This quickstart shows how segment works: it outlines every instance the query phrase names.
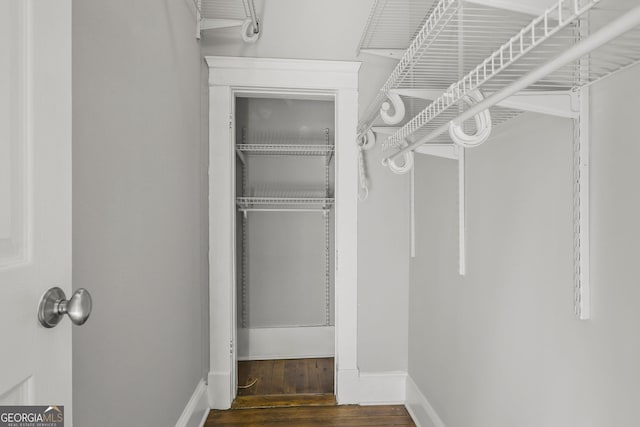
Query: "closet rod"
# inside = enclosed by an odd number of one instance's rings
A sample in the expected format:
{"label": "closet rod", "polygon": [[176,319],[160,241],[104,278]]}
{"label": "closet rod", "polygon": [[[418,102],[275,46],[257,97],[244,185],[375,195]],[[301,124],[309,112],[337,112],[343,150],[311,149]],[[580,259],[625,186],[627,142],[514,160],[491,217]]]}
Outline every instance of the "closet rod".
{"label": "closet rod", "polygon": [[406,146],[394,154],[383,159],[383,164],[388,164],[389,161],[395,161],[403,155],[447,132],[451,124],[460,124],[487,109],[494,106],[499,102],[520,91],[558,69],[576,60],[640,25],[640,6],[637,6],[588,37],[572,46],[554,59],[486,98],[467,110],[455,119],[440,126],[422,138]]}

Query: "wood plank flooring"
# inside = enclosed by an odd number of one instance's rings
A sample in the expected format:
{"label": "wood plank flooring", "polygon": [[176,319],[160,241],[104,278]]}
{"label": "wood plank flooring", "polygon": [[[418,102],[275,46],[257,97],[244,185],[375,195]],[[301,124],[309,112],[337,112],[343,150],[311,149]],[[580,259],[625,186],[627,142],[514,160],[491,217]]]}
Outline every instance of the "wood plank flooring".
{"label": "wood plank flooring", "polygon": [[[255,361],[239,361],[238,366],[238,396],[292,395],[297,394],[334,394],[334,358],[311,358],[305,359],[269,360]],[[251,386],[254,380],[258,380]]]}
{"label": "wood plank flooring", "polygon": [[204,427],[330,427],[387,427],[391,426],[410,427],[416,427],[404,406],[397,405],[381,406],[350,406],[298,407],[255,409],[235,409],[224,411],[212,410],[209,415]]}
{"label": "wood plank flooring", "polygon": [[299,394],[289,395],[282,394],[278,395],[256,396],[237,396],[232,405],[232,409],[245,408],[259,408],[282,407],[305,406],[329,406],[336,405],[336,400],[334,394]]}
{"label": "wood plank flooring", "polygon": [[238,362],[238,396],[230,410],[211,410],[204,427],[381,427],[395,426],[404,427],[416,427],[405,407],[400,405],[372,406],[336,405],[334,393],[334,358],[321,358],[319,359],[300,359]]}

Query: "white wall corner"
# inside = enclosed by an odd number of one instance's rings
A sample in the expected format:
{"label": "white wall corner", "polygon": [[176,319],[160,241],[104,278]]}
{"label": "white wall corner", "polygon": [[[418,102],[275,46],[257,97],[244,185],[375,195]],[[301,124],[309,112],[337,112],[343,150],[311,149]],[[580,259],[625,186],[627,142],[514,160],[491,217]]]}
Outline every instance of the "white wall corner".
{"label": "white wall corner", "polygon": [[422,393],[410,376],[407,376],[406,381],[406,396],[405,405],[417,427],[446,427],[444,423],[428,400]]}
{"label": "white wall corner", "polygon": [[232,403],[230,397],[229,389],[231,382],[231,376],[230,372],[210,372],[208,376],[208,399],[209,407],[213,409],[222,409],[220,410],[230,409]]}
{"label": "white wall corner", "polygon": [[194,391],[183,412],[174,427],[202,427],[206,421],[209,411],[209,407],[207,387],[203,378],[198,383]]}
{"label": "white wall corner", "polygon": [[363,405],[400,404],[404,404],[406,400],[406,388],[407,372],[394,371],[392,372],[368,373],[361,373],[359,380],[359,403]]}

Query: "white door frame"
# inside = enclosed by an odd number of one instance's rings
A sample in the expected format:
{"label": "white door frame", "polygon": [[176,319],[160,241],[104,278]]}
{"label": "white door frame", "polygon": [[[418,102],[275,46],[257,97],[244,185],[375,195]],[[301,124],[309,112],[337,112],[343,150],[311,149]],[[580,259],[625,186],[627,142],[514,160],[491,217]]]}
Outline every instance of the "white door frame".
{"label": "white door frame", "polygon": [[235,165],[233,110],[235,92],[269,91],[288,92],[310,91],[335,97],[335,143],[336,147],[335,232],[335,387],[338,404],[358,403],[357,328],[357,152],[356,138],[358,97],[358,72],[360,63],[351,62],[295,60],[207,56],[206,61],[209,67],[209,240],[210,366],[208,378],[209,403],[211,408],[228,410],[235,396],[235,351],[233,342],[236,330],[235,303],[236,278],[235,269]]}

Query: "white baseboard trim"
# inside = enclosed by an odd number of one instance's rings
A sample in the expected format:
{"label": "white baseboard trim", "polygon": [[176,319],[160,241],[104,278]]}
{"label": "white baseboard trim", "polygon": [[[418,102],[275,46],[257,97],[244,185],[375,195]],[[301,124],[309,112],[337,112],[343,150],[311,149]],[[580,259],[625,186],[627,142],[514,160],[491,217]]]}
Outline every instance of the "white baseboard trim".
{"label": "white baseboard trim", "polygon": [[191,397],[176,424],[175,427],[202,427],[206,421],[207,416],[209,412],[209,406],[207,392],[207,387],[204,380],[202,378],[197,385],[194,392]]}
{"label": "white baseboard trim", "polygon": [[231,382],[231,372],[210,372],[208,376],[208,397],[209,407],[212,409],[219,409],[223,410],[231,408],[230,386]]}
{"label": "white baseboard trim", "polygon": [[260,360],[283,359],[318,357],[333,357],[335,353],[335,328],[331,326],[321,326],[317,327],[293,327],[271,328],[239,328],[237,334],[238,348],[238,360]]}
{"label": "white baseboard trim", "polygon": [[404,404],[406,399],[406,386],[407,372],[391,371],[393,372],[367,373],[361,373],[359,383],[360,395],[359,400],[361,405]]}
{"label": "white baseboard trim", "polygon": [[406,393],[406,380],[407,376],[406,372],[395,371],[387,372],[365,372],[361,373],[356,369],[351,370],[339,370],[337,377],[336,397],[339,404],[343,405],[350,404],[370,405],[391,404],[404,404]]}
{"label": "white baseboard trim", "polygon": [[417,427],[446,427],[444,423],[428,400],[422,393],[410,376],[407,376],[406,383],[406,396],[405,405]]}

